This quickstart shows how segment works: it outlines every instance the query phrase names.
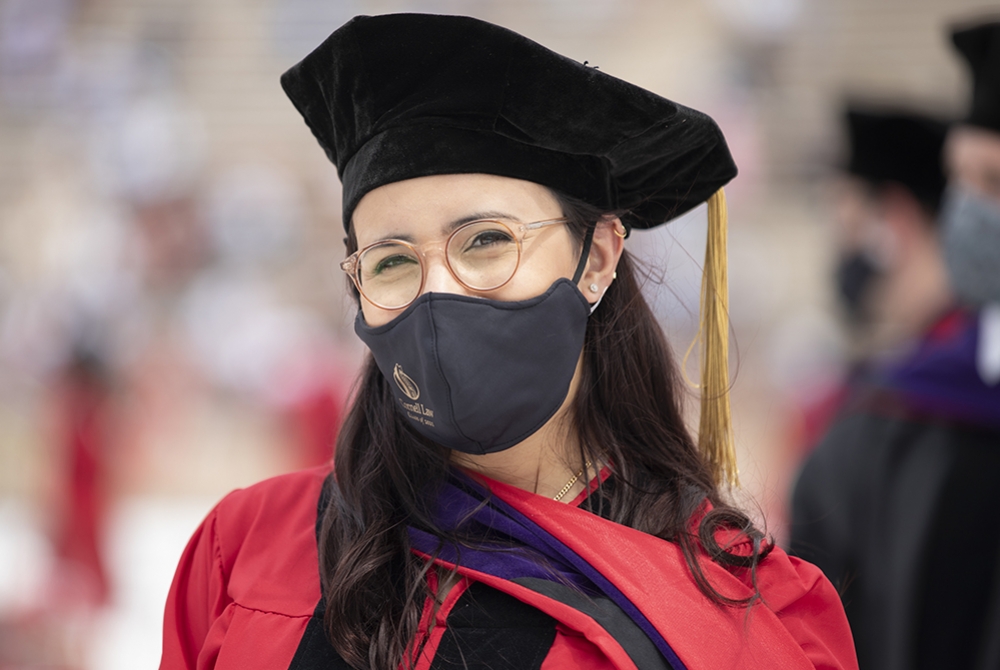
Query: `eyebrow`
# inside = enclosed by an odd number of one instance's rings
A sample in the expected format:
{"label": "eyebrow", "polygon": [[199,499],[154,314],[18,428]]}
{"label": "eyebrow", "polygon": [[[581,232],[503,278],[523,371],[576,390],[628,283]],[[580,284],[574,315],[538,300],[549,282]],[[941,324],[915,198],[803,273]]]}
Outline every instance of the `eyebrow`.
{"label": "eyebrow", "polygon": [[[456,229],[461,226],[471,222],[483,220],[494,220],[511,221],[517,223],[521,222],[519,218],[509,213],[496,210],[491,210],[472,213],[454,220],[448,223],[441,228],[442,235],[447,236]],[[415,239],[412,235],[399,233],[401,234],[390,234],[377,240],[377,242],[394,239],[404,241],[414,245]]]}

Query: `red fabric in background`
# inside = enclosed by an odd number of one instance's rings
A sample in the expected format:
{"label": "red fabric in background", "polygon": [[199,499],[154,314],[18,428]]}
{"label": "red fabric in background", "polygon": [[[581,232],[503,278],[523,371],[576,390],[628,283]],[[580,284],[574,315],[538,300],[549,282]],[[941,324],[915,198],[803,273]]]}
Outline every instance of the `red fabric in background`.
{"label": "red fabric in background", "polygon": [[318,466],[329,462],[333,455],[334,443],[342,421],[344,398],[346,393],[338,391],[330,386],[317,386],[290,406],[286,413],[291,425],[301,467],[306,468]]}
{"label": "red fabric in background", "polygon": [[110,585],[102,547],[107,522],[107,472],[109,465],[109,390],[99,377],[70,367],[66,370],[56,390],[54,399],[60,444],[58,449],[62,470],[53,541],[57,561],[56,588],[60,596],[88,606],[104,606],[110,599]]}

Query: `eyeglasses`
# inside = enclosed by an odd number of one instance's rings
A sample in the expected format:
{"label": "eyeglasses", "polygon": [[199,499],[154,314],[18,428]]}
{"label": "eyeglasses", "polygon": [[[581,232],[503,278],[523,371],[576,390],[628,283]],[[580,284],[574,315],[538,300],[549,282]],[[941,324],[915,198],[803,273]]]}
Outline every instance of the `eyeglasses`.
{"label": "eyeglasses", "polygon": [[[514,225],[495,220],[478,220],[464,224],[452,232],[444,243],[446,264],[451,274],[462,286],[475,291],[490,291],[502,287],[512,279],[520,264],[523,240],[528,232],[554,224],[567,222],[566,217]],[[355,252],[340,264],[341,269],[350,276],[358,290],[369,302],[383,309],[402,309],[414,301],[422,292],[425,276],[425,248],[432,246],[440,247],[440,240],[417,246],[401,240],[390,239],[377,242]]]}

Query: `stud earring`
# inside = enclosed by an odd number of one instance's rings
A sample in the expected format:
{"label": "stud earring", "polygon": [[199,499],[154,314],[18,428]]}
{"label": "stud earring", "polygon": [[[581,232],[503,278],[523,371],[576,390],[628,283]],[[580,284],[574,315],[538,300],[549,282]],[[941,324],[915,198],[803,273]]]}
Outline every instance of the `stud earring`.
{"label": "stud earring", "polygon": [[589,289],[592,293],[596,293],[599,291],[599,287],[595,284],[593,283],[589,285]]}

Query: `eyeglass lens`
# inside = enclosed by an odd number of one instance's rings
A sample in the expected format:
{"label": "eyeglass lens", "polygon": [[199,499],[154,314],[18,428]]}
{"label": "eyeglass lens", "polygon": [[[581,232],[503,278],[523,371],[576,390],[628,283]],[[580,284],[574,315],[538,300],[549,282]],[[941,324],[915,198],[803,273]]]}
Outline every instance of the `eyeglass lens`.
{"label": "eyeglass lens", "polygon": [[[519,245],[511,230],[501,223],[492,221],[480,221],[463,226],[450,238],[446,251],[449,265],[456,278],[470,289],[491,290],[504,284],[512,277],[519,264]],[[395,308],[407,305],[419,295],[423,274],[420,256],[409,245],[388,241],[366,249],[359,257],[357,275],[361,290],[371,302],[387,308]]]}

